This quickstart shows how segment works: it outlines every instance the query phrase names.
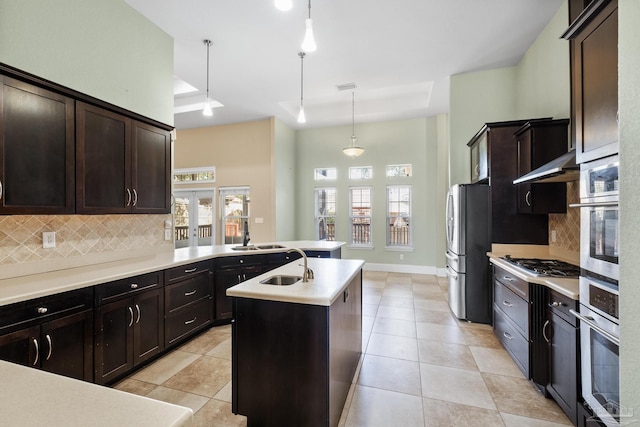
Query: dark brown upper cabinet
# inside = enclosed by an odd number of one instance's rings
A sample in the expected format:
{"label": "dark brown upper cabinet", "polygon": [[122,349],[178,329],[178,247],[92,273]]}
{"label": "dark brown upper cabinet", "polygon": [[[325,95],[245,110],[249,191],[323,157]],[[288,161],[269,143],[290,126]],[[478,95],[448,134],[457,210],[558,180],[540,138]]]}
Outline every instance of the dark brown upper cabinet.
{"label": "dark brown upper cabinet", "polygon": [[0,214],[68,214],[74,212],[74,190],[75,186],[74,155],[74,103],[73,99],[0,74],[1,91],[0,97]]}
{"label": "dark brown upper cabinet", "polygon": [[570,1],[570,17],[574,18],[569,28],[561,37],[570,40],[571,70],[571,94],[572,142],[576,149],[576,162],[581,163],[618,153],[618,82],[617,78],[618,56],[618,0],[594,0],[586,5],[583,1]]}
{"label": "dark brown upper cabinet", "polygon": [[168,131],[133,120],[125,116],[82,102],[76,102],[76,145],[77,149],[76,166],[76,213],[88,214],[149,213],[168,213],[170,209],[170,135]]}
{"label": "dark brown upper cabinet", "polygon": [[[517,144],[517,175],[522,176],[568,152],[568,118],[558,120],[537,120],[528,122],[514,133],[515,140]],[[517,184],[517,207],[518,213],[533,214],[566,213],[566,183],[562,182],[555,183],[525,183]]]}

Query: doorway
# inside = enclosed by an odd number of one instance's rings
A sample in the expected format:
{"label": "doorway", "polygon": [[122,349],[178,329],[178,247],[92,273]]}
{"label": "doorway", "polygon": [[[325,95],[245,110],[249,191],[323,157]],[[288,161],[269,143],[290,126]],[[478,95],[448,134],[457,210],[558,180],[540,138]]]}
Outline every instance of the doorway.
{"label": "doorway", "polygon": [[174,192],[175,203],[174,207],[175,217],[175,249],[191,246],[210,246],[215,244],[215,235],[213,227],[214,221],[214,195],[215,189],[209,190],[180,190]]}

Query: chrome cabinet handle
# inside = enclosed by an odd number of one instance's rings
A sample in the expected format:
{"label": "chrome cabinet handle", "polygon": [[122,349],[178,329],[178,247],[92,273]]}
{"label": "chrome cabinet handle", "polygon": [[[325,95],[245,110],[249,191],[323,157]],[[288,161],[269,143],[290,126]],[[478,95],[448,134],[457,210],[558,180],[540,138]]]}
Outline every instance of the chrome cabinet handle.
{"label": "chrome cabinet handle", "polygon": [[237,275],[238,281],[238,283],[241,283],[241,278],[240,274]]}
{"label": "chrome cabinet handle", "polygon": [[184,270],[185,273],[191,273],[196,271],[197,270],[197,266],[196,268],[188,269]]}
{"label": "chrome cabinet handle", "polygon": [[503,280],[509,281],[510,282],[514,281],[514,279],[508,276],[503,276]]}
{"label": "chrome cabinet handle", "polygon": [[505,300],[503,301],[503,305],[504,305],[508,307],[512,307],[513,305],[513,304]]}
{"label": "chrome cabinet handle", "polygon": [[128,326],[131,327],[133,325],[134,317],[133,311],[131,306],[128,307],[128,308],[130,315],[130,322]]}
{"label": "chrome cabinet handle", "polygon": [[530,190],[526,193],[525,197],[525,201],[528,207],[529,206],[530,208],[531,204],[531,192]]}
{"label": "chrome cabinet handle", "polygon": [[137,206],[138,196],[136,189],[133,189],[133,196],[134,194],[133,201],[133,206]]}
{"label": "chrome cabinet handle", "polygon": [[185,321],[184,324],[187,325],[195,322],[197,318],[197,316],[192,319],[193,320]]}
{"label": "chrome cabinet handle", "polygon": [[139,285],[135,283],[132,283],[130,286],[131,289],[137,289]]}
{"label": "chrome cabinet handle", "polygon": [[3,191],[2,183],[0,180],[0,199],[2,199]]}
{"label": "chrome cabinet handle", "polygon": [[49,360],[52,354],[52,342],[51,338],[49,334],[48,334],[45,336],[49,347],[47,356],[45,360]]}
{"label": "chrome cabinet handle", "polygon": [[547,343],[550,343],[550,339],[547,337],[546,330],[550,323],[550,321],[548,320],[546,320],[543,326],[543,332],[542,330],[543,336],[544,338]]}
{"label": "chrome cabinet handle", "polygon": [[131,192],[129,188],[126,188],[127,196],[127,201],[126,205],[127,207],[131,205],[132,197],[132,196]]}
{"label": "chrome cabinet handle", "polygon": [[243,273],[243,280],[246,281],[247,279],[246,278],[246,274]]}
{"label": "chrome cabinet handle", "polygon": [[135,306],[137,311],[137,315],[136,322],[134,323],[138,324],[140,320],[141,314],[140,308],[138,304],[135,304]]}
{"label": "chrome cabinet handle", "polygon": [[194,290],[190,292],[185,292],[184,296],[191,296],[197,293],[197,289],[195,290]]}
{"label": "chrome cabinet handle", "polygon": [[556,307],[561,307],[565,306],[565,304],[561,302],[559,302],[555,301],[551,303],[551,306]]}
{"label": "chrome cabinet handle", "polygon": [[619,202],[615,201],[611,201],[613,202],[593,202],[579,203],[571,204],[568,206],[574,208],[589,207],[609,207],[618,206]]}
{"label": "chrome cabinet handle", "polygon": [[38,342],[34,337],[33,342],[35,349],[35,359],[32,365],[34,366],[37,365],[39,357],[39,349]]}
{"label": "chrome cabinet handle", "polygon": [[37,308],[37,313],[40,314],[46,314],[48,311],[49,310],[45,307],[41,307]]}
{"label": "chrome cabinet handle", "polygon": [[503,336],[508,339],[511,340],[513,339],[513,336],[507,332],[503,332]]}
{"label": "chrome cabinet handle", "polygon": [[602,335],[616,345],[619,346],[620,342],[619,338],[615,336],[601,327],[595,323],[595,319],[588,316],[584,316],[572,309],[569,309],[570,313],[590,327]]}

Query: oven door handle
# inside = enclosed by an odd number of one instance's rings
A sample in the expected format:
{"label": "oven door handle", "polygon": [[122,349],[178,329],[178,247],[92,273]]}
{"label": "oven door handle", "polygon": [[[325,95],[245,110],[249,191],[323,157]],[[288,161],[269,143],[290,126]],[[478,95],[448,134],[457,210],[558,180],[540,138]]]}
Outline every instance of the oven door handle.
{"label": "oven door handle", "polygon": [[575,208],[588,207],[611,207],[618,206],[620,202],[616,201],[611,201],[607,202],[601,201],[603,202],[591,202],[579,203],[569,204],[569,207]]}
{"label": "oven door handle", "polygon": [[593,329],[597,332],[604,336],[613,343],[618,346],[620,345],[619,338],[604,329],[595,323],[593,318],[584,316],[572,309],[569,309],[570,313]]}

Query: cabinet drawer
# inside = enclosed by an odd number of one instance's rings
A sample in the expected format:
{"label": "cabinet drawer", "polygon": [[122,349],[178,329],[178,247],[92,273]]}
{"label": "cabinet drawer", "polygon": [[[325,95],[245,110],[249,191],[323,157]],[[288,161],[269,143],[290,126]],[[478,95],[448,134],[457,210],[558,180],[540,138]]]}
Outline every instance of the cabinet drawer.
{"label": "cabinet drawer", "polygon": [[93,287],[80,289],[8,305],[1,307],[0,312],[0,333],[7,333],[17,328],[21,328],[36,322],[52,319],[64,315],[93,308]]}
{"label": "cabinet drawer", "polygon": [[211,323],[213,319],[213,303],[211,299],[204,299],[197,303],[181,309],[166,317],[165,322],[165,345],[168,346],[190,335],[196,331]]}
{"label": "cabinet drawer", "polygon": [[181,280],[201,273],[204,271],[212,270],[213,266],[213,260],[208,260],[195,263],[185,265],[165,270],[165,283],[170,284]]}
{"label": "cabinet drawer", "polygon": [[519,333],[517,329],[504,313],[494,305],[494,332],[523,373],[527,379],[530,377],[529,372],[529,342]]}
{"label": "cabinet drawer", "polygon": [[289,253],[285,252],[280,252],[278,253],[272,253],[265,256],[267,264],[277,266],[281,266],[286,264],[294,260],[301,258],[300,254],[296,252]]}
{"label": "cabinet drawer", "polygon": [[207,270],[197,275],[190,278],[165,287],[165,314],[169,314],[189,304],[191,304],[203,298],[210,298],[212,295],[212,273]]}
{"label": "cabinet drawer", "polygon": [[242,255],[240,256],[236,256],[220,257],[215,260],[216,264],[216,268],[231,268],[242,267],[250,265],[259,265],[265,263],[265,255]]}
{"label": "cabinet drawer", "polygon": [[494,265],[494,278],[501,283],[509,288],[523,299],[527,301],[529,300],[529,286],[528,282],[518,277],[511,273],[506,270]]}
{"label": "cabinet drawer", "polygon": [[578,319],[568,311],[571,309],[578,311],[578,301],[572,299],[551,289],[546,296],[546,304],[548,309],[559,316],[573,326],[578,328]]}
{"label": "cabinet drawer", "polygon": [[153,288],[157,288],[162,286],[162,272],[159,271],[116,281],[96,286],[96,305],[102,305],[121,298],[143,291],[149,290]]}
{"label": "cabinet drawer", "polygon": [[524,300],[498,281],[494,281],[494,304],[520,329],[519,333],[528,337],[529,325],[529,311],[528,302]]}

